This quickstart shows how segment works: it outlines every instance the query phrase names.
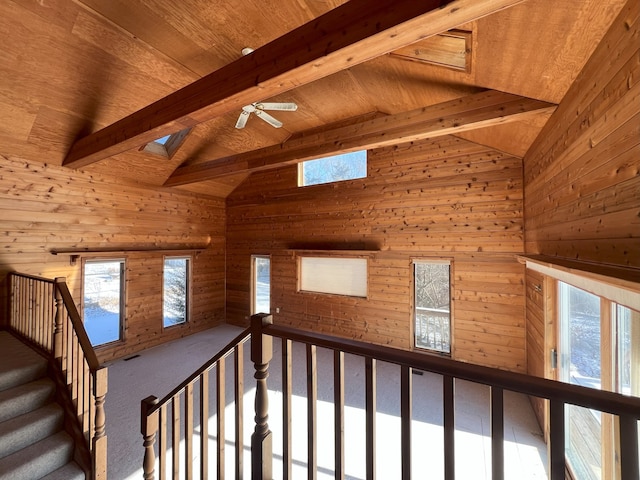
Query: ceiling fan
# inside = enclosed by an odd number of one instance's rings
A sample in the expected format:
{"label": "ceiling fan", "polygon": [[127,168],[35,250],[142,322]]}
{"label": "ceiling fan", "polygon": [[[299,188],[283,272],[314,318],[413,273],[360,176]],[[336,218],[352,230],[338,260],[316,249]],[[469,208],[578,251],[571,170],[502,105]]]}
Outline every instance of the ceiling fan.
{"label": "ceiling fan", "polygon": [[236,129],[240,129],[244,128],[251,113],[253,113],[264,121],[276,128],[279,128],[283,126],[282,122],[281,122],[266,112],[266,110],[275,111],[297,111],[297,104],[289,102],[257,102],[242,107],[242,111],[239,116],[235,126]]}

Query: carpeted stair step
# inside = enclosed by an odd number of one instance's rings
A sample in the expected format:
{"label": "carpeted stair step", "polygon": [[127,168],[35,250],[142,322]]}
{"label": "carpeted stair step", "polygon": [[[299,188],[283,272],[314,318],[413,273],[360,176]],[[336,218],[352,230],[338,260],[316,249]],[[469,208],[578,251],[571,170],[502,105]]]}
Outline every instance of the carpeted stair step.
{"label": "carpeted stair step", "polygon": [[53,381],[48,378],[43,378],[38,380],[2,391],[0,391],[0,423],[12,418],[37,409],[52,401],[55,393],[55,385]]}
{"label": "carpeted stair step", "polygon": [[63,428],[64,415],[63,409],[56,403],[50,403],[38,409],[13,418],[1,423],[0,424],[0,459],[14,453],[50,436],[59,431]]}
{"label": "carpeted stair step", "polygon": [[78,464],[72,461],[73,462],[68,463],[62,467],[40,479],[41,480],[84,480],[86,479],[84,471],[78,466]]}
{"label": "carpeted stair step", "polygon": [[11,334],[5,331],[0,331],[0,392],[16,386],[33,381],[46,376],[47,372],[47,360],[35,351],[24,344]]}
{"label": "carpeted stair step", "polygon": [[28,480],[39,479],[56,471],[72,461],[74,449],[73,439],[65,432],[61,431],[55,434],[1,459],[0,460],[0,480]]}

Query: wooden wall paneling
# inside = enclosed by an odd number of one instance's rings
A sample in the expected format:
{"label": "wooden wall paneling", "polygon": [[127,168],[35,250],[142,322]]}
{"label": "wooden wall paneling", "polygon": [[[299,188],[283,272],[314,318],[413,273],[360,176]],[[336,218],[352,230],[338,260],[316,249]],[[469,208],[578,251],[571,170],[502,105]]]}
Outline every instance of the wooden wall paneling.
{"label": "wooden wall paneling", "polygon": [[[36,164],[15,158],[0,157],[0,220],[5,228],[0,238],[0,275],[12,270],[52,278],[58,276],[66,277],[74,299],[81,305],[81,261],[71,264],[69,254],[51,255],[51,249],[121,248],[122,252],[82,254],[93,257],[118,257],[126,259],[126,301],[125,342],[100,349],[99,355],[102,360],[112,359],[225,322],[224,265],[225,244],[224,231],[225,207],[222,200],[144,186],[118,178],[70,171],[53,165]],[[168,329],[162,329],[162,275],[163,257],[168,254],[192,254],[193,284],[191,302],[191,320],[188,324]],[[135,251],[139,249],[181,247],[195,242],[208,247],[199,253],[189,249],[178,251]]]}
{"label": "wooden wall paneling", "polygon": [[[545,287],[545,280],[543,275],[530,269],[526,269],[526,302],[527,356],[527,374],[546,378],[546,373],[545,360],[548,354],[545,341],[546,324]],[[531,398],[531,401],[539,424],[544,432],[546,422],[545,403],[542,399]]]}
{"label": "wooden wall paneling", "polygon": [[640,207],[638,200],[640,193],[640,179],[637,160],[640,149],[639,117],[640,113],[640,4],[630,1],[625,6],[588,62],[524,159],[526,252],[640,267]]}
{"label": "wooden wall paneling", "polygon": [[[369,175],[366,179],[302,188],[296,186],[295,166],[253,174],[227,198],[227,315],[230,322],[245,325],[247,320],[249,304],[250,254],[271,254],[272,278],[272,311],[276,323],[407,349],[412,349],[412,282],[411,257],[448,257],[454,262],[453,297],[454,358],[517,371],[526,370],[526,338],[524,314],[524,268],[512,255],[523,250],[522,215],[522,169],[520,160],[459,139],[448,137],[369,152]],[[290,250],[301,245],[343,247],[347,245],[367,245],[375,250],[369,260],[369,296],[364,299],[296,292],[296,257]],[[474,194],[464,197],[459,194],[472,187]]]}

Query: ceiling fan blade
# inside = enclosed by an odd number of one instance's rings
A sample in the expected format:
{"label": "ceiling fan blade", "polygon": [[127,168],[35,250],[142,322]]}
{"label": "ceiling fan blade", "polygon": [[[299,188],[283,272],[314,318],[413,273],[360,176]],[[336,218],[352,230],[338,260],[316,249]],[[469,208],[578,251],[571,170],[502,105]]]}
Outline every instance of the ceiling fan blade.
{"label": "ceiling fan blade", "polygon": [[279,128],[283,126],[282,122],[276,119],[272,116],[265,112],[261,110],[256,110],[255,113],[257,116],[274,127]]}
{"label": "ceiling fan blade", "polygon": [[255,106],[259,109],[265,110],[288,111],[296,111],[298,107],[297,104],[290,102],[260,102]]}
{"label": "ceiling fan blade", "polygon": [[246,111],[243,110],[240,114],[236,123],[235,127],[236,129],[240,129],[244,128],[248,120],[250,113]]}

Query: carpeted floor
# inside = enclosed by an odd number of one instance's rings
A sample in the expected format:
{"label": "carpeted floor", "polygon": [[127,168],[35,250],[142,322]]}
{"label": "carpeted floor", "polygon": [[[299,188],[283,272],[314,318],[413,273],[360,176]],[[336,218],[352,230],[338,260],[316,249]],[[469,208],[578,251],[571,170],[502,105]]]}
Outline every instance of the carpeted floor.
{"label": "carpeted floor", "polygon": [[[140,400],[150,395],[161,398],[238,334],[242,329],[230,326],[223,326],[148,350],[131,359],[114,362],[109,367],[109,392],[106,400],[109,480],[142,479],[142,437],[140,433]],[[456,460],[457,478],[475,480],[491,478],[491,465],[489,407],[489,388],[468,382],[456,381]],[[413,470],[415,478],[443,478],[442,389],[441,376],[426,373],[413,376]],[[546,448],[527,397],[505,392],[505,479],[545,479]],[[377,379],[377,478],[392,479],[400,478],[400,420],[399,367],[378,362]],[[365,478],[364,424],[364,359],[348,355],[345,359],[345,440],[347,445],[345,463],[348,480]],[[318,478],[333,478],[333,394],[332,387],[333,357],[331,352],[318,348]],[[293,478],[306,478],[306,378],[304,345],[294,345],[294,387],[292,423],[293,435]],[[274,478],[282,478],[282,420],[278,413],[282,410],[280,345],[277,339],[274,343],[274,358],[270,366],[270,413],[269,424],[274,436]],[[245,422],[244,443],[246,472],[250,467],[249,445],[253,424],[254,383],[252,379],[253,370],[248,347],[245,351]],[[227,406],[226,463],[227,478],[233,478],[233,409]],[[233,368],[227,367],[227,402],[231,400]],[[210,421],[210,452],[215,452],[215,424]]]}

